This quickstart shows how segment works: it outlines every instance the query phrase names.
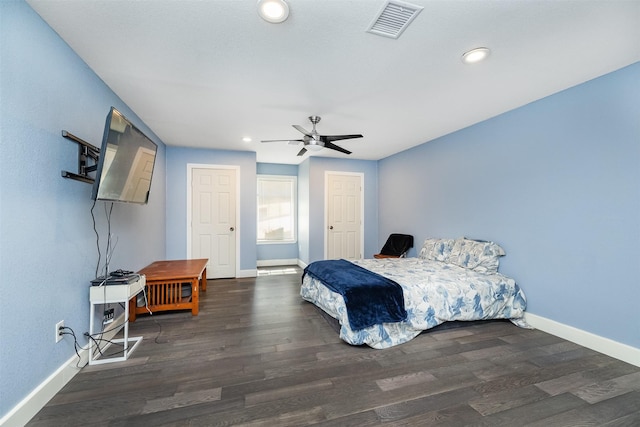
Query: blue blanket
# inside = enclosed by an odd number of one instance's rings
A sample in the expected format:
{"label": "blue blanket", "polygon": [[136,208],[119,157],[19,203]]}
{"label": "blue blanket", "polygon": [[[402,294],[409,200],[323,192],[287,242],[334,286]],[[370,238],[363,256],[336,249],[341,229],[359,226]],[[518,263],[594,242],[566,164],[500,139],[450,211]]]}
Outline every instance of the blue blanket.
{"label": "blue blanket", "polygon": [[307,274],[320,281],[329,289],[343,296],[351,329],[356,331],[376,324],[403,321],[407,318],[404,302],[402,287],[393,281],[343,259],[339,260],[331,260],[317,261],[310,264],[304,269],[303,278]]}

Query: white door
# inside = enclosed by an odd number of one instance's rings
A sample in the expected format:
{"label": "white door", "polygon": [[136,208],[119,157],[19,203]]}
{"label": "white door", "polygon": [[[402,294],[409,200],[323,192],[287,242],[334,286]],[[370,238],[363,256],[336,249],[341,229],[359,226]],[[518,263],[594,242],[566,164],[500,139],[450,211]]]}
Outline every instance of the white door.
{"label": "white door", "polygon": [[191,257],[195,259],[200,258],[208,258],[207,271],[207,278],[228,278],[236,276],[236,171],[231,169],[193,168],[191,179],[191,210],[192,214],[191,223]]}
{"label": "white door", "polygon": [[326,179],[326,191],[327,209],[325,234],[326,238],[326,259],[345,259],[350,260],[362,258],[362,174],[342,174],[334,172],[327,172]]}

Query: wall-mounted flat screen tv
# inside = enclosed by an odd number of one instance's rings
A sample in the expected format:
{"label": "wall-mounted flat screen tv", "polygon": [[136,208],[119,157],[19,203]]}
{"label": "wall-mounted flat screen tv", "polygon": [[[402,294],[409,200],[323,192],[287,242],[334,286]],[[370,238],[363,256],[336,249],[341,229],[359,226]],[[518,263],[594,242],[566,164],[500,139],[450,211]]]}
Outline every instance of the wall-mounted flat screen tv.
{"label": "wall-mounted flat screen tv", "polygon": [[92,198],[98,200],[146,204],[148,200],[157,150],[157,145],[146,136],[117,110],[113,106],[107,116],[103,138],[97,166],[96,178],[94,183]]}

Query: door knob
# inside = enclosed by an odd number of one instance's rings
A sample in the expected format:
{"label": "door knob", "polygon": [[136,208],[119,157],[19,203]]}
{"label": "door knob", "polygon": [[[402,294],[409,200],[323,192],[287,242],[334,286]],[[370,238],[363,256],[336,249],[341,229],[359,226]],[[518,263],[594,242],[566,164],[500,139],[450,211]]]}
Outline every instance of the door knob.
{"label": "door knob", "polygon": [[333,230],[333,226],[329,226],[329,229],[332,230]]}
{"label": "door knob", "polygon": [[234,231],[236,229],[234,227],[230,227],[230,231]]}

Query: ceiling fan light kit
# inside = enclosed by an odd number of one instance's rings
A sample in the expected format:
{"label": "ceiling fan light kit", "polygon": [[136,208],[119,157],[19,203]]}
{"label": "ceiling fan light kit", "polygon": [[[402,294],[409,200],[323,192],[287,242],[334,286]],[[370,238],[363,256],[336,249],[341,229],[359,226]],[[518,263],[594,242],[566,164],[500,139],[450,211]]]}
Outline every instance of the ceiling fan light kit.
{"label": "ceiling fan light kit", "polygon": [[285,0],[258,0],[258,13],[262,19],[268,22],[273,23],[280,23],[285,21],[288,17],[289,13],[289,9],[288,5]]}

